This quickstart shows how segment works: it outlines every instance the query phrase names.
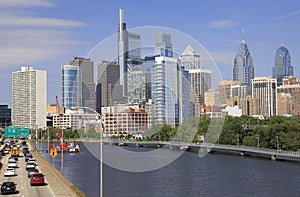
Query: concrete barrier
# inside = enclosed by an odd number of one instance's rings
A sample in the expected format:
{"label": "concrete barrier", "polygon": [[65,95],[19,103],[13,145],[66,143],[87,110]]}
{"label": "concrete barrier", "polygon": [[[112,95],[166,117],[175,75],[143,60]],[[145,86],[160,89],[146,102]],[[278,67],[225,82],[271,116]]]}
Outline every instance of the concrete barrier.
{"label": "concrete barrier", "polygon": [[66,178],[52,165],[48,162],[48,160],[43,157],[34,147],[33,143],[29,140],[27,142],[33,156],[36,160],[39,168],[41,172],[45,175],[46,181],[51,188],[53,192],[56,197],[70,197],[87,196],[82,192],[72,183]]}

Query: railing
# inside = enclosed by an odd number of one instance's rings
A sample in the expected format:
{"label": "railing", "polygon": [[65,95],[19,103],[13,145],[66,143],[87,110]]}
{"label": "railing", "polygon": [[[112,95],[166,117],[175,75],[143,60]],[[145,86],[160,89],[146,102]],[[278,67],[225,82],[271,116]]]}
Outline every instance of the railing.
{"label": "railing", "polygon": [[147,144],[151,145],[156,144],[166,145],[173,146],[183,146],[199,148],[205,148],[219,150],[227,150],[244,152],[261,154],[268,155],[280,156],[287,157],[300,158],[300,152],[284,151],[271,149],[243,146],[225,145],[219,144],[205,143],[201,143],[199,144],[186,142],[174,141],[141,141],[121,140],[115,140],[105,139],[104,142],[117,143],[124,143],[131,144],[129,143],[136,144]]}

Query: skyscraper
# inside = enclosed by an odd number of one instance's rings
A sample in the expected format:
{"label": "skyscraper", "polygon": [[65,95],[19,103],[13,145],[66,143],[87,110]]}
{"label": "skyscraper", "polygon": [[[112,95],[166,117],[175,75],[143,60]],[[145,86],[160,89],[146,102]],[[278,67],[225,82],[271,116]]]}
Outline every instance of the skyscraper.
{"label": "skyscraper", "polygon": [[181,61],[181,66],[182,66],[187,70],[196,69],[200,69],[200,55],[196,53],[194,49],[193,49],[191,45],[188,45],[185,50],[184,50],[182,54],[180,54],[179,58]]}
{"label": "skyscraper", "polygon": [[254,71],[253,60],[247,45],[244,39],[244,29],[243,31],[242,41],[241,43],[235,58],[234,61],[233,76],[233,80],[241,82],[243,85],[247,85],[250,86],[251,84],[251,79],[255,78],[254,77]]}
{"label": "skyscraper", "polygon": [[72,107],[81,107],[82,105],[82,88],[81,71],[79,67],[80,66],[68,65],[64,65],[61,67],[62,73],[62,106],[68,109]]}
{"label": "skyscraper", "polygon": [[158,55],[168,57],[173,57],[173,48],[171,40],[171,35],[163,33],[157,33],[156,36],[156,43],[155,54]]}
{"label": "skyscraper", "polygon": [[46,83],[46,71],[40,70],[33,70],[33,67],[27,67],[23,66],[25,67],[21,67],[21,71],[12,72],[12,125],[17,125],[22,128],[25,127],[35,127],[42,128],[46,126],[46,104],[47,106],[46,95],[47,90]]}
{"label": "skyscraper", "polygon": [[98,74],[97,95],[97,110],[100,114],[101,108],[102,107],[113,106],[114,102],[123,103],[125,102],[125,98],[123,98],[122,90],[123,90],[120,85],[120,67],[116,62],[103,60],[98,66]]}
{"label": "skyscraper", "polygon": [[273,78],[267,77],[256,77],[250,81],[252,81],[252,97],[257,100],[256,101],[258,112],[257,116],[258,115],[262,115],[265,117],[271,117],[276,115],[276,106],[277,94],[276,90],[277,86],[277,80]]}
{"label": "skyscraper", "polygon": [[121,8],[119,11],[119,22],[118,43],[118,63],[120,66],[120,83],[123,87],[123,95],[126,96],[127,94],[127,72],[130,72],[131,68],[142,63],[140,59],[141,59],[141,56],[140,35],[128,32],[126,29],[126,23],[124,23],[124,12]]}
{"label": "skyscraper", "polygon": [[77,57],[73,57],[73,61],[72,59],[69,64],[75,66],[79,67],[79,68],[81,72],[81,78],[82,82],[81,86],[82,96],[82,107],[88,107],[93,109],[96,110],[96,98],[95,91],[94,72],[94,62],[92,61],[88,58]]}
{"label": "skyscraper", "polygon": [[285,76],[292,76],[293,74],[293,66],[291,66],[291,59],[290,54],[287,48],[282,45],[281,45],[279,49],[276,52],[274,61],[273,74],[273,78],[276,78],[277,80],[277,86],[282,85],[282,78]]}

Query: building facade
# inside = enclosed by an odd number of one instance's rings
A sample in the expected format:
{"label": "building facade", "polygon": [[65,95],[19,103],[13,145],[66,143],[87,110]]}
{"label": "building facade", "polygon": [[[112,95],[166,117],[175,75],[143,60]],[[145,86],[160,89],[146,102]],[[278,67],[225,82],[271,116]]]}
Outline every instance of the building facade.
{"label": "building facade", "polygon": [[128,108],[123,111],[115,111],[115,110],[108,112],[103,112],[103,115],[105,132],[111,134],[130,134],[143,133],[145,129],[147,129],[151,127],[151,113],[145,111],[145,109],[140,109]]}
{"label": "building facade", "polygon": [[181,66],[183,66],[185,70],[198,69],[200,69],[200,55],[196,53],[194,49],[193,49],[191,45],[188,45],[185,50],[184,50],[182,54],[179,55],[180,63],[181,61]]}
{"label": "building facade", "polygon": [[261,115],[265,117],[271,117],[276,115],[276,106],[277,94],[276,90],[277,86],[277,80],[273,78],[269,77],[255,77],[252,81],[252,97],[256,99],[257,108],[258,110],[258,114],[256,115]]}
{"label": "building facade", "polygon": [[69,109],[72,107],[81,107],[82,105],[82,88],[81,71],[78,66],[68,65],[64,65],[61,67],[62,75],[62,106]]}
{"label": "building facade", "polygon": [[119,21],[118,42],[118,63],[120,66],[120,84],[123,88],[123,96],[127,96],[127,73],[134,67],[141,64],[141,52],[140,35],[128,32],[126,28],[126,23],[124,23],[124,12],[121,8],[119,11]]}
{"label": "building facade", "polygon": [[128,103],[135,103],[148,102],[149,99],[151,99],[151,73],[147,71],[143,70],[135,70],[128,73]]}
{"label": "building facade", "polygon": [[171,40],[171,35],[163,33],[157,33],[156,36],[156,43],[155,54],[160,56],[171,57],[172,59],[173,55],[173,46]]}
{"label": "building facade", "polygon": [[240,85],[242,84],[238,81],[228,80],[223,80],[218,83],[218,87],[220,99],[220,104],[222,105],[226,105],[227,101],[228,98],[229,100],[231,93],[231,87],[236,85]]}
{"label": "building facade", "polygon": [[101,107],[110,106],[112,106],[115,102],[119,103],[123,103],[126,102],[124,97],[123,99],[123,88],[120,84],[120,66],[116,62],[103,60],[98,66],[98,81],[96,93],[97,95],[97,112],[101,114]]}
{"label": "building facade", "polygon": [[75,66],[79,67],[79,68],[81,72],[81,79],[82,83],[81,86],[82,98],[81,96],[82,107],[87,107],[91,108],[95,110],[96,108],[96,98],[95,91],[94,72],[94,62],[92,61],[88,58],[77,57],[73,57],[73,61],[72,59],[69,64]]}
{"label": "building facade", "polygon": [[282,84],[282,80],[284,76],[292,76],[293,74],[293,66],[291,66],[291,58],[290,54],[288,50],[285,46],[281,45],[279,49],[276,52],[274,60],[273,74],[273,78],[276,78],[277,80],[277,86],[283,85]]}
{"label": "building facade", "polygon": [[33,127],[44,128],[46,125],[46,116],[47,94],[46,71],[42,70],[34,70],[33,67],[27,67],[23,66],[20,71],[12,72],[12,125],[18,125],[19,128],[28,127],[32,128]]}
{"label": "building facade", "polygon": [[288,114],[298,116],[300,115],[300,85],[297,77],[293,76],[284,76],[282,80],[283,85],[277,87],[277,109],[278,107],[277,115],[281,115]]}
{"label": "building facade", "polygon": [[233,76],[233,80],[235,81],[239,81],[241,84],[250,86],[251,84],[251,79],[255,78],[254,77],[254,70],[253,59],[251,55],[247,45],[244,39],[244,31],[242,41],[239,48],[235,58],[234,61]]}
{"label": "building facade", "polygon": [[0,128],[4,128],[3,129],[8,126],[11,126],[11,108],[8,108],[8,105],[0,105]]}

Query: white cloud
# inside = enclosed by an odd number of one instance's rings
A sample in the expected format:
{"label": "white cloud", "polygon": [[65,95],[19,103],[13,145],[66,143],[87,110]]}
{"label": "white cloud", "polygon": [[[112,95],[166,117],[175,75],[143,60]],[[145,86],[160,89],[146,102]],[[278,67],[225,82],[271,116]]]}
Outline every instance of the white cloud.
{"label": "white cloud", "polygon": [[232,20],[224,19],[226,20],[220,20],[212,22],[210,26],[213,28],[227,28],[232,27],[238,25],[238,23]]}
{"label": "white cloud", "polygon": [[282,20],[289,17],[300,13],[300,9],[299,9],[295,11],[294,11],[282,16],[276,18],[275,20]]}
{"label": "white cloud", "polygon": [[54,3],[53,3],[48,0],[1,0],[0,3],[0,7],[13,7],[17,8],[18,7],[22,8],[29,7],[53,7],[54,5]]}
{"label": "white cloud", "polygon": [[24,16],[10,16],[6,17],[1,17],[0,20],[0,26],[34,26],[55,27],[53,26],[60,27],[78,27],[83,26],[86,24],[85,23],[77,21],[67,20],[63,19],[51,18],[38,17]]}

